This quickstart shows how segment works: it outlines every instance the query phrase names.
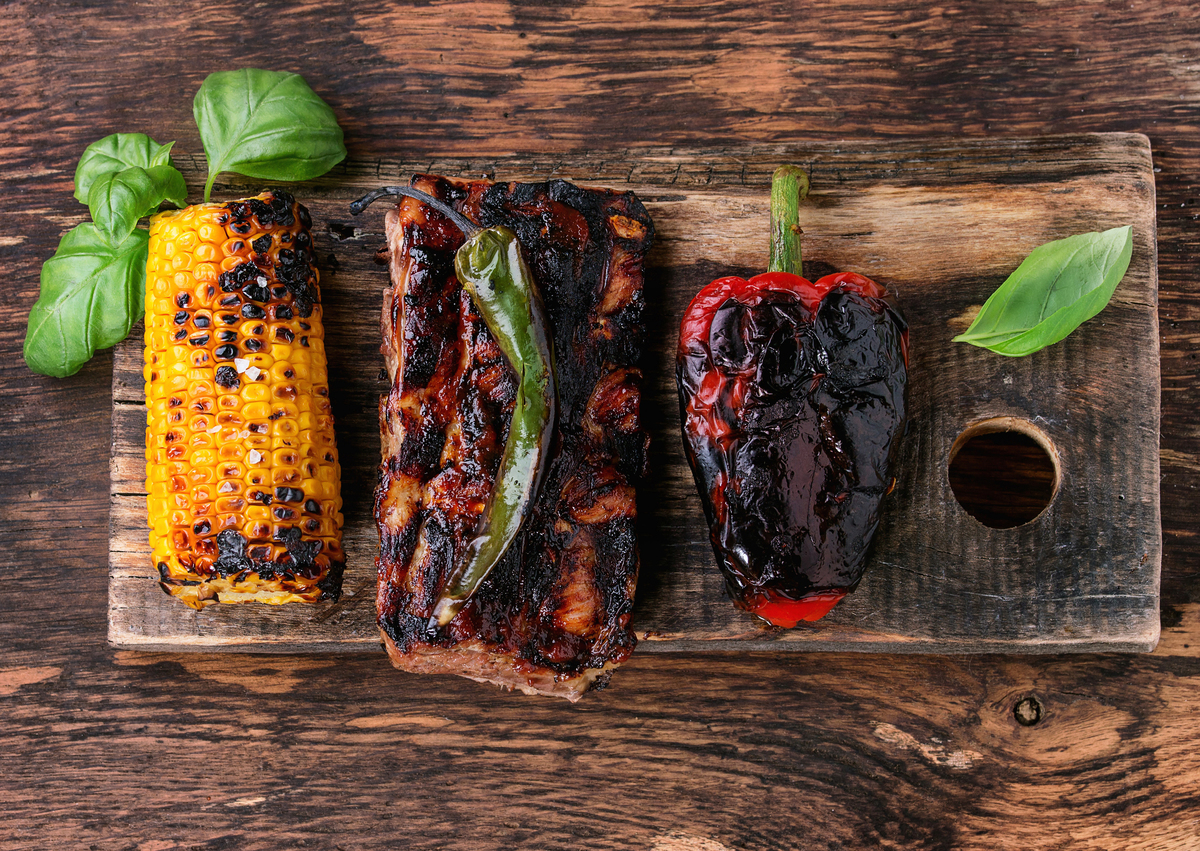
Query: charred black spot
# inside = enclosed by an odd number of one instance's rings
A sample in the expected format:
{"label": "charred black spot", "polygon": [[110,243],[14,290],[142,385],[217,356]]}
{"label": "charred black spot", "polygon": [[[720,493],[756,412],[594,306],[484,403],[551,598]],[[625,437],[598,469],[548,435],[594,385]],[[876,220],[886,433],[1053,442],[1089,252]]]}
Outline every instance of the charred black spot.
{"label": "charred black spot", "polygon": [[275,488],[275,500],[284,503],[295,503],[304,501],[304,494],[301,489],[282,486]]}
{"label": "charred black spot", "polygon": [[189,292],[181,292],[176,297],[175,302],[178,307],[183,308],[187,307],[191,300]]}
{"label": "charred black spot", "polygon": [[[300,316],[305,317],[311,315],[313,307],[319,300],[311,253],[306,250],[282,249],[276,267],[276,276],[279,281],[293,296],[293,303]],[[300,246],[304,237],[303,243],[307,246],[308,236],[303,232],[297,236],[296,245]]]}
{"label": "charred black spot", "polygon": [[241,314],[243,318],[250,319],[260,319],[265,318],[265,311],[256,304],[248,303],[242,307]]}
{"label": "charred black spot", "polygon": [[197,314],[193,320],[195,327],[202,329],[210,326],[211,322],[211,317],[206,314]]}
{"label": "charred black spot", "polygon": [[327,575],[318,582],[316,586],[322,590],[321,600],[337,601],[340,597],[345,567],[345,563],[341,561],[331,561]]}
{"label": "charred black spot", "polygon": [[223,330],[218,333],[218,339],[222,342],[234,342],[237,340],[238,336],[236,331],[228,330]]}
{"label": "charred black spot", "polygon": [[321,512],[320,506],[315,500],[309,499],[304,503],[304,510],[309,513],[318,514]]}
{"label": "charred black spot", "polygon": [[216,368],[215,381],[217,385],[226,389],[238,389],[240,386],[240,379],[236,371],[232,366],[227,365],[223,365]]}
{"label": "charred black spot", "polygon": [[265,234],[254,240],[251,244],[253,251],[260,254],[264,254],[269,251],[272,241],[270,234]]}
{"label": "charred black spot", "polygon": [[188,339],[191,346],[202,346],[207,344],[210,340],[210,334],[204,334]]}
{"label": "charred black spot", "polygon": [[439,463],[445,439],[444,433],[431,422],[427,421],[424,428],[419,428],[408,433],[400,447],[400,453],[396,459],[399,469],[408,474],[424,480],[435,470],[439,469]]}
{"label": "charred black spot", "polygon": [[241,291],[244,296],[251,301],[266,303],[270,298],[270,292],[267,286],[257,282],[254,282],[243,287]]}
{"label": "charred black spot", "polygon": [[174,323],[177,325],[183,325],[188,321],[189,315],[186,311],[181,310],[175,314],[174,319]]}
{"label": "charred black spot", "polygon": [[218,283],[223,291],[228,292],[240,290],[249,284],[258,282],[261,277],[265,282],[266,276],[260,267],[252,262],[246,262],[238,265],[232,269],[221,274],[218,279]]}
{"label": "charred black spot", "polygon": [[261,350],[263,343],[261,340],[252,338],[244,341],[243,345],[248,352],[257,352]]}
{"label": "charred black spot", "polygon": [[294,334],[290,329],[283,327],[275,328],[275,338],[278,340],[289,343],[294,341]]}
{"label": "charred black spot", "polygon": [[218,557],[214,563],[214,568],[224,578],[254,568],[251,561],[245,554],[247,542],[246,538],[236,531],[227,530],[217,534]]}
{"label": "charred black spot", "polygon": [[318,540],[305,541],[299,528],[291,527],[275,537],[284,544],[292,561],[292,568],[298,573],[306,575],[314,575],[317,569],[315,560],[322,547],[322,542]]}
{"label": "charred black spot", "polygon": [[297,205],[292,195],[282,189],[274,189],[263,193],[263,198],[253,198],[232,202],[224,206],[230,224],[230,229],[239,234],[247,234],[252,230],[251,218],[257,219],[259,226],[266,227],[275,224],[289,226],[294,223],[293,207],[304,210],[303,205]]}
{"label": "charred black spot", "polygon": [[214,351],[214,355],[217,359],[228,360],[235,358],[237,355],[238,350],[236,346],[231,344],[225,344],[217,347]]}

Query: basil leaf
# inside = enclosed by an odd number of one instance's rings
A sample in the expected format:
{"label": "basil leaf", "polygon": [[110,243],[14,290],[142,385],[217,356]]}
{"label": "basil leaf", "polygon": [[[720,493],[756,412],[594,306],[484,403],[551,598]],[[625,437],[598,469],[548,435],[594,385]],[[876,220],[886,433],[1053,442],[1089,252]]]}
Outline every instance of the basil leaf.
{"label": "basil leaf", "polygon": [[120,244],[136,227],[138,220],[154,213],[162,201],[166,200],[178,207],[186,206],[187,188],[182,174],[172,165],[160,165],[146,169],[134,166],[118,172],[109,172],[92,183],[88,198],[88,204],[93,220],[111,245]]}
{"label": "basil leaf", "polygon": [[77,372],[96,350],[111,347],[127,336],[132,326],[144,312],[145,274],[148,250],[148,231],[135,230],[115,247],[109,244],[101,230],[89,222],[77,226],[62,238],[56,254],[42,266],[40,297],[31,310],[24,347],[24,359],[34,372],[62,378]]}
{"label": "basil leaf", "polygon": [[212,186],[219,173],[229,171],[255,178],[284,181],[303,181],[322,175],[347,156],[342,131],[331,108],[296,74],[255,69],[213,73],[206,78],[195,97],[193,111],[209,164],[209,173],[204,192],[205,201],[209,201]]}
{"label": "basil leaf", "polygon": [[1132,228],[1125,226],[1098,233],[1086,233],[1047,243],[1036,248],[987,300],[968,329],[952,340],[972,344],[1006,356],[1025,356],[1060,341],[1106,306],[1129,267],[1132,254]]}
{"label": "basil leaf", "polygon": [[88,146],[81,157],[75,173],[75,199],[87,205],[92,184],[102,176],[135,166],[148,169],[155,166],[171,164],[170,153],[174,141],[161,146],[145,134],[122,134],[118,133],[106,137]]}

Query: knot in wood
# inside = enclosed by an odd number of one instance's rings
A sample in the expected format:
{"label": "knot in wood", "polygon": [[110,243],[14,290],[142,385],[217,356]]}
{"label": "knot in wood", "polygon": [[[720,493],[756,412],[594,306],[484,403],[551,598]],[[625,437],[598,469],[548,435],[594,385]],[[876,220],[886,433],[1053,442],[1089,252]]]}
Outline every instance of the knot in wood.
{"label": "knot in wood", "polygon": [[1038,700],[1034,697],[1030,696],[1018,701],[1013,710],[1015,718],[1020,725],[1028,727],[1036,725],[1041,720],[1042,714],[1042,706]]}

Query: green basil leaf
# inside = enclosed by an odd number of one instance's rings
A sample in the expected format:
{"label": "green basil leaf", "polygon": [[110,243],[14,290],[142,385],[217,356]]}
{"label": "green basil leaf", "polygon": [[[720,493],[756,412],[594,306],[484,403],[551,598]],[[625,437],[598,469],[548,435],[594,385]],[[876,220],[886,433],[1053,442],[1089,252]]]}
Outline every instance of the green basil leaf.
{"label": "green basil leaf", "polygon": [[135,228],[139,219],[153,214],[164,199],[179,207],[186,206],[187,188],[182,174],[172,165],[159,165],[147,169],[135,166],[116,172],[107,173],[92,183],[87,200],[92,218],[109,243],[115,245],[120,244]]}
{"label": "green basil leaf", "polygon": [[75,173],[75,199],[87,205],[92,184],[102,176],[135,166],[147,169],[156,166],[171,164],[170,153],[174,141],[161,146],[145,134],[122,134],[118,133],[106,137],[88,146],[81,157]]}
{"label": "green basil leaf", "polygon": [[1106,306],[1129,267],[1132,254],[1132,228],[1126,225],[1103,232],[1082,234],[1050,242],[1036,248],[987,300],[968,329],[952,340],[972,344],[1006,356],[1025,356],[1060,341]]}
{"label": "green basil leaf", "polygon": [[144,313],[145,275],[148,250],[148,231],[135,230],[116,246],[110,245],[101,230],[89,222],[77,226],[63,237],[56,253],[42,266],[40,295],[30,314],[24,348],[24,359],[34,372],[63,378],[74,373],[100,349],[111,347],[127,336],[132,326]]}
{"label": "green basil leaf", "polygon": [[204,192],[205,201],[209,200],[213,183],[220,172],[230,171],[254,178],[284,181],[303,181],[322,175],[347,156],[342,131],[331,108],[296,74],[255,69],[213,73],[206,78],[195,97],[193,111],[209,164],[209,173]]}

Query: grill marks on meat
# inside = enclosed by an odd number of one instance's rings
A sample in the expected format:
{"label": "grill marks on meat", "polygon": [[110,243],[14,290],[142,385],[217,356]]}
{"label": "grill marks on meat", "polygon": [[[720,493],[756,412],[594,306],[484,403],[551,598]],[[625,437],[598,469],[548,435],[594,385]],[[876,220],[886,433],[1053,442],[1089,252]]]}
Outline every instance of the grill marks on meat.
{"label": "grill marks on meat", "polygon": [[428,626],[438,591],[474,536],[495,481],[515,400],[516,376],[454,275],[453,258],[464,238],[446,219],[407,198],[385,217],[392,287],[384,293],[383,350],[393,387],[380,404],[382,459],[375,511],[380,533],[377,615],[389,655],[397,666],[414,672],[453,673],[531,692],[577,699],[590,688],[600,687],[637,643],[629,623],[638,568],[635,483],[644,473],[649,439],[640,422],[643,290],[641,272],[653,234],[650,218],[634,195],[579,188],[562,181],[534,184],[498,184],[418,176],[412,185],[448,202],[484,227],[504,224],[516,233],[539,287],[551,327],[559,397],[555,440],[541,491],[517,539],[456,618],[441,631]]}

